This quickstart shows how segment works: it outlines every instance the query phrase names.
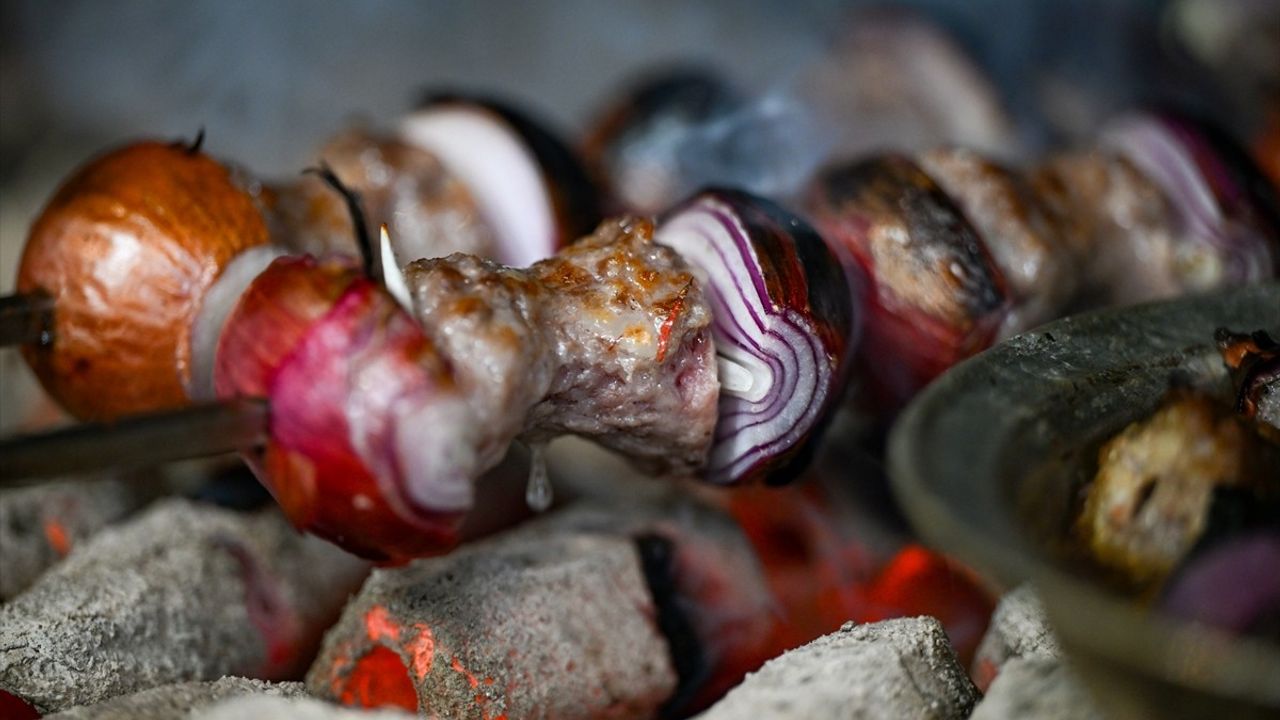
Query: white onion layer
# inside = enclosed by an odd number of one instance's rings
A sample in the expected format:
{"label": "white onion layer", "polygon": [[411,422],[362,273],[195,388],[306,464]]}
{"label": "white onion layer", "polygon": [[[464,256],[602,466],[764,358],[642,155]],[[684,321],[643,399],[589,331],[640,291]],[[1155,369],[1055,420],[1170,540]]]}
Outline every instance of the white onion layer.
{"label": "white onion layer", "polygon": [[553,200],[537,160],[516,132],[495,114],[482,109],[447,105],[418,111],[403,119],[400,130],[405,140],[432,153],[465,184],[498,239],[500,262],[514,267],[525,267],[554,253],[558,231],[555,224]]}
{"label": "white onion layer", "polygon": [[384,286],[400,306],[412,314],[413,306],[411,295],[399,260],[396,256],[385,224],[380,230],[380,262]]}
{"label": "white onion layer", "polygon": [[285,249],[274,244],[250,248],[233,258],[205,294],[192,326],[190,339],[191,355],[191,370],[186,389],[188,398],[199,401],[211,400],[215,398],[213,372],[218,341],[228,316],[252,281],[277,258],[286,254]]}

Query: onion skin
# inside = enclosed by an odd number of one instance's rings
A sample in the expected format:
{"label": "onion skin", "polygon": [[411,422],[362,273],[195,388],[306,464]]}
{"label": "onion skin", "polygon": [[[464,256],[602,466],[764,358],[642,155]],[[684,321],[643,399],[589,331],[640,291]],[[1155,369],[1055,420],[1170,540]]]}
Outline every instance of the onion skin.
{"label": "onion skin", "polygon": [[53,344],[23,347],[24,356],[50,394],[79,419],[103,421],[134,413],[184,406],[191,365],[190,331],[203,296],[233,257],[247,249],[268,242],[268,230],[251,197],[238,186],[223,165],[188,147],[148,141],[125,146],[88,163],[66,181],[33,224],[20,264],[16,286],[19,293],[45,292],[56,299]]}
{"label": "onion skin", "polygon": [[296,526],[325,538],[362,557],[387,563],[446,551],[456,544],[463,511],[440,511],[414,502],[405,490],[407,480],[395,454],[393,436],[403,408],[454,391],[452,374],[418,325],[382,287],[365,278],[350,260],[302,258],[279,258],[254,281],[228,319],[218,347],[215,376],[218,397],[265,396],[271,403],[270,438],[263,450],[247,454],[249,463]]}
{"label": "onion skin", "polygon": [[[817,376],[803,413],[773,436],[762,439],[745,451],[735,446],[739,429],[729,426],[727,418],[743,416],[746,427],[755,428],[771,420],[766,411],[782,414],[791,398],[773,396],[786,391],[787,381],[780,375],[772,375],[771,393],[754,402],[721,389],[720,416],[707,479],[722,485],[763,481],[774,485],[788,482],[807,465],[815,440],[820,437],[843,393],[855,331],[853,290],[835,255],[812,227],[776,204],[741,191],[714,189],[699,193],[672,211],[657,239],[674,247],[689,263],[711,262],[706,255],[690,253],[702,242],[713,242],[712,258],[735,258],[748,249],[754,265],[746,267],[758,286],[730,290],[754,295],[763,286],[762,309],[766,317],[718,318],[713,325],[718,353],[736,344],[741,351],[757,357],[775,373],[799,373],[807,368],[800,358],[812,348]],[[783,326],[805,334],[806,347],[785,347],[795,358],[789,366],[783,354],[766,353],[743,327],[762,324],[758,332],[771,339],[784,337]],[[709,235],[695,234],[680,223],[682,218],[706,215],[723,224],[727,243],[721,248]],[[705,292],[717,298],[712,303],[722,315],[731,311],[730,300],[720,298],[727,288],[723,278],[718,281],[713,268],[703,266]],[[762,445],[766,450],[744,466],[745,455],[756,454]],[[793,381],[791,392],[801,392],[799,381]]]}
{"label": "onion skin", "polygon": [[861,301],[864,312],[862,341],[857,360],[858,370],[868,382],[869,399],[878,411],[892,416],[922,387],[955,363],[991,345],[1011,306],[1004,279],[981,240],[962,212],[928,175],[904,156],[887,155],[828,168],[817,176],[808,193],[808,207],[816,225],[846,265],[866,278]]}
{"label": "onion skin", "polygon": [[1254,225],[1261,234],[1270,238],[1275,271],[1280,274],[1280,187],[1232,136],[1212,123],[1189,115],[1165,110],[1156,117],[1189,147],[1205,174],[1208,181],[1229,215],[1237,221]]}
{"label": "onion skin", "polygon": [[559,236],[556,247],[562,247],[582,236],[591,233],[601,220],[601,200],[599,191],[576,154],[542,122],[501,100],[473,94],[448,91],[426,93],[419,106],[419,110],[429,110],[436,107],[463,106],[494,116],[507,125],[521,138],[540,166],[544,181],[550,189]]}

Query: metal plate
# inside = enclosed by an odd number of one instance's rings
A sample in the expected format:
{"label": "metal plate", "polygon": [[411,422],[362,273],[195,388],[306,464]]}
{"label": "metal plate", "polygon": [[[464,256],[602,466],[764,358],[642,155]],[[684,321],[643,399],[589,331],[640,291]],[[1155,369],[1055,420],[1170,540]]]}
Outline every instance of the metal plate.
{"label": "metal plate", "polygon": [[1036,586],[1064,648],[1101,705],[1115,717],[1274,717],[1280,706],[1280,647],[1255,639],[1240,638],[1149,612],[1084,576],[1053,551],[1069,527],[1072,499],[1086,478],[1085,462],[1104,439],[1155,409],[1171,383],[1189,383],[1213,390],[1224,390],[1226,374],[1212,336],[1216,328],[1280,331],[1280,283],[1272,282],[1233,291],[1066,318],[1012,339],[952,369],[920,395],[903,414],[890,437],[889,464],[895,492],[916,529],[940,550],[957,556],[1009,586],[1027,580]]}

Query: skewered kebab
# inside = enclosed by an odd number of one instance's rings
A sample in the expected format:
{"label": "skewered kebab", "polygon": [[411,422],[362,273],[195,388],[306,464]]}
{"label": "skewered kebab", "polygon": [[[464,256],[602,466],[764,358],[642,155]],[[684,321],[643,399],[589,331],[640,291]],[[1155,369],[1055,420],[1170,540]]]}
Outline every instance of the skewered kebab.
{"label": "skewered kebab", "polygon": [[[387,224],[401,258],[439,257],[454,252],[468,252],[521,268],[553,254],[555,250],[592,230],[601,218],[595,188],[571,151],[538,121],[498,100],[440,93],[429,96],[420,109],[403,117],[392,134],[357,127],[332,138],[319,152],[317,158],[361,198],[370,230]],[[265,211],[275,240],[292,251],[322,254],[341,247],[354,254],[352,219],[339,196],[317,177],[305,175],[294,182],[250,188]]]}
{"label": "skewered kebab", "polygon": [[[210,355],[194,346],[215,341],[222,316],[246,284],[275,257],[287,253],[357,252],[354,238],[371,228],[353,226],[347,200],[316,176],[268,187],[201,154],[198,141],[187,147],[145,141],[112,152],[78,171],[58,192],[34,224],[18,271],[19,298],[6,300],[6,342],[25,341],[24,353],[49,392],[77,418],[103,420],[143,411],[177,407],[194,398],[210,398],[209,368],[192,360]],[[530,121],[497,105],[441,97],[405,119],[398,137],[350,131],[326,147],[321,157],[349,178],[371,221],[389,224],[405,257],[474,250],[523,265],[546,256],[597,223],[593,195],[568,151]]]}
{"label": "skewered kebab", "polygon": [[798,65],[783,82],[754,97],[714,68],[698,65],[658,66],[624,82],[595,112],[580,146],[585,161],[616,212],[660,213],[702,186],[731,186],[779,199],[809,178],[826,158],[862,155],[888,148],[914,152],[949,143],[1007,157],[1018,157],[1018,136],[994,85],[956,39],[925,16],[898,8],[856,12],[835,25],[827,48]]}
{"label": "skewered kebab", "polygon": [[[560,257],[522,272],[462,255],[416,264],[402,279],[410,280],[425,330],[349,258],[253,257],[203,303],[235,308],[193,321],[196,327],[170,377],[188,368],[211,368],[220,398],[268,397],[271,405],[266,449],[252,461],[294,521],[371,558],[394,559],[438,551],[453,545],[460,516],[472,504],[471,483],[496,462],[516,436],[539,441],[566,431],[591,436],[651,467],[688,472],[704,464],[715,425],[719,367],[733,369],[726,393],[745,393],[744,418],[753,413],[752,431],[723,438],[714,457],[742,462],[715,472],[714,479],[729,482],[770,475],[804,447],[838,398],[853,298],[820,239],[782,211],[746,196],[722,192],[676,216],[713,213],[686,242],[679,231],[666,234],[670,245],[714,243],[725,251],[696,261],[724,266],[704,271],[717,289],[735,273],[756,283],[734,291],[752,312],[750,331],[739,329],[740,361],[715,357],[700,285],[673,252],[650,242],[651,224],[636,222],[602,226],[610,237],[582,241]],[[256,231],[254,248],[266,247],[259,216],[242,201],[236,214]],[[156,146],[147,149],[181,165],[190,161],[183,148]],[[128,334],[150,330],[136,313],[116,320]],[[205,169],[228,187],[227,173],[204,159]],[[250,404],[242,416],[264,413]],[[193,312],[166,322],[177,326]],[[790,333],[773,342],[778,327]]]}
{"label": "skewered kebab", "polygon": [[[857,374],[878,410],[891,413],[943,369],[994,342],[1077,308],[1150,299],[1272,276],[1280,259],[1275,237],[1280,228],[1275,191],[1231,139],[1202,122],[1170,113],[1125,117],[1104,130],[1097,149],[1059,154],[1024,174],[968,149],[945,148],[894,159],[867,159],[830,166],[807,191],[807,206],[822,231],[868,279],[866,337]],[[716,74],[688,71],[654,75],[612,104],[590,133],[584,147],[588,161],[618,202],[643,208],[672,193],[696,176],[688,165],[694,139],[713,144],[739,119],[755,110]],[[749,160],[727,159],[724,164],[756,167]],[[713,152],[743,152],[730,146]]]}
{"label": "skewered kebab", "polygon": [[1025,177],[962,150],[937,150],[914,159],[892,154],[833,166],[820,173],[808,191],[808,207],[819,230],[867,279],[863,300],[864,333],[857,368],[875,407],[891,414],[941,371],[998,340],[1074,308],[1149,300],[1273,277],[1280,266],[1280,208],[1276,190],[1230,140],[1205,124],[1167,113],[1124,118],[1105,131],[1101,149],[1053,157]]}
{"label": "skewered kebab", "polygon": [[[778,208],[740,193],[707,193],[669,220],[657,244],[649,221],[614,220],[555,256],[522,271],[463,255],[414,262],[404,271],[418,323],[349,263],[280,259],[251,284],[228,321],[218,346],[215,376],[219,397],[266,396],[273,407],[271,438],[257,462],[261,476],[296,522],[365,555],[405,557],[447,548],[456,540],[456,524],[473,502],[472,481],[499,460],[517,436],[536,443],[566,432],[589,438],[654,471],[688,473],[705,471],[714,482],[743,482],[790,471],[792,457],[805,451],[839,398],[852,297],[821,239]],[[717,423],[733,422],[750,417],[749,429],[713,438]],[[735,277],[756,279],[745,290],[730,284]],[[732,337],[721,331],[733,318],[739,323]],[[686,261],[708,279],[699,283]]]}
{"label": "skewered kebab", "polygon": [[[921,384],[955,360],[984,346],[995,335],[996,327],[1003,319],[1005,301],[1002,296],[1002,276],[972,232],[965,232],[966,219],[942,191],[931,185],[932,181],[904,160],[881,160],[868,163],[874,168],[864,177],[858,177],[856,172],[850,186],[857,190],[871,185],[870,179],[888,175],[888,179],[875,187],[876,192],[883,192],[888,187],[888,195],[904,191],[910,198],[913,186],[917,191],[913,201],[917,206],[917,213],[923,222],[919,231],[924,242],[924,254],[914,258],[909,254],[921,250],[908,248],[905,267],[915,267],[929,270],[928,255],[936,252],[928,243],[941,243],[945,251],[947,243],[953,243],[958,233],[962,240],[957,247],[951,248],[959,259],[946,264],[945,271],[954,275],[957,269],[968,278],[968,268],[978,270],[976,281],[970,277],[969,290],[976,301],[972,306],[978,308],[984,316],[966,328],[963,324],[969,320],[969,310],[963,302],[956,304],[944,282],[941,290],[929,287],[930,272],[924,273],[925,282],[921,282],[920,277],[912,277],[910,283],[903,286],[923,292],[919,297],[934,302],[960,309],[949,317],[943,317],[944,323],[934,325],[938,336],[944,338],[943,346],[951,348],[951,357],[943,356],[943,362],[938,363],[936,350],[931,358],[928,350],[916,351],[910,346],[911,332],[918,332],[914,324],[897,321],[896,330],[893,322],[883,323],[882,316],[893,317],[886,307],[873,307],[868,335],[872,340],[867,344],[872,347],[887,348],[889,356],[906,360],[892,369],[903,374],[893,382],[880,382],[875,385],[895,399],[909,395],[915,385]],[[751,386],[736,387],[735,383],[746,376],[740,363],[724,362],[720,367],[728,389],[740,391]],[[856,210],[860,203],[880,203],[885,210],[884,222],[891,224],[902,220],[894,214],[892,203],[882,202],[873,193],[864,198],[856,198],[853,204]],[[1045,243],[1037,243],[1035,234],[1026,233],[1023,238],[1014,237],[1013,247],[1021,239],[1024,256],[1026,248],[1045,254]],[[938,173],[944,177],[948,159],[962,171],[967,168],[963,156],[949,157],[944,153],[934,164],[945,169]],[[1027,278],[1021,278],[1024,287],[1034,286],[1037,275],[1031,272]],[[992,231],[987,242],[1007,240],[999,231]],[[993,184],[998,194],[1013,186],[1011,182]],[[1005,259],[1006,265],[1019,256],[1015,251]],[[800,438],[812,426],[802,424]],[[958,318],[962,333],[953,332]],[[991,174],[979,162],[977,170]],[[901,302],[893,310],[901,316]],[[840,377],[840,372],[832,372],[829,377]],[[883,167],[873,167],[877,165],[889,165],[887,172]],[[472,462],[472,458],[462,458],[463,462]],[[857,240],[855,236],[853,247],[856,251]],[[1003,235],[1017,235],[1006,231]],[[976,330],[976,335],[965,336]],[[824,405],[819,397],[818,406]],[[964,187],[964,183],[958,183],[957,187]]]}

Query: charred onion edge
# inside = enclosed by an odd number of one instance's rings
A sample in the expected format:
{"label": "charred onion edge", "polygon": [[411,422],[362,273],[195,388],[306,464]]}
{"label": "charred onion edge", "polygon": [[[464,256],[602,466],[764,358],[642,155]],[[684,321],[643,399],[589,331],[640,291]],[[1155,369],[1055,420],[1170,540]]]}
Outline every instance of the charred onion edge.
{"label": "charred onion edge", "polygon": [[721,485],[759,479],[772,483],[786,482],[800,470],[842,393],[853,328],[853,294],[839,262],[818,234],[803,221],[773,203],[736,190],[709,189],[695,195],[672,212],[655,233],[655,240],[676,250],[696,271],[712,305],[714,338],[721,381],[719,416],[706,473],[708,479]]}
{"label": "charred onion edge", "polygon": [[1260,330],[1249,333],[1236,333],[1224,327],[1216,329],[1215,338],[1226,365],[1232,372],[1233,380],[1238,389],[1235,404],[1235,412],[1247,418],[1254,418],[1257,413],[1257,403],[1265,387],[1280,380],[1280,343],[1270,337],[1266,331]]}

